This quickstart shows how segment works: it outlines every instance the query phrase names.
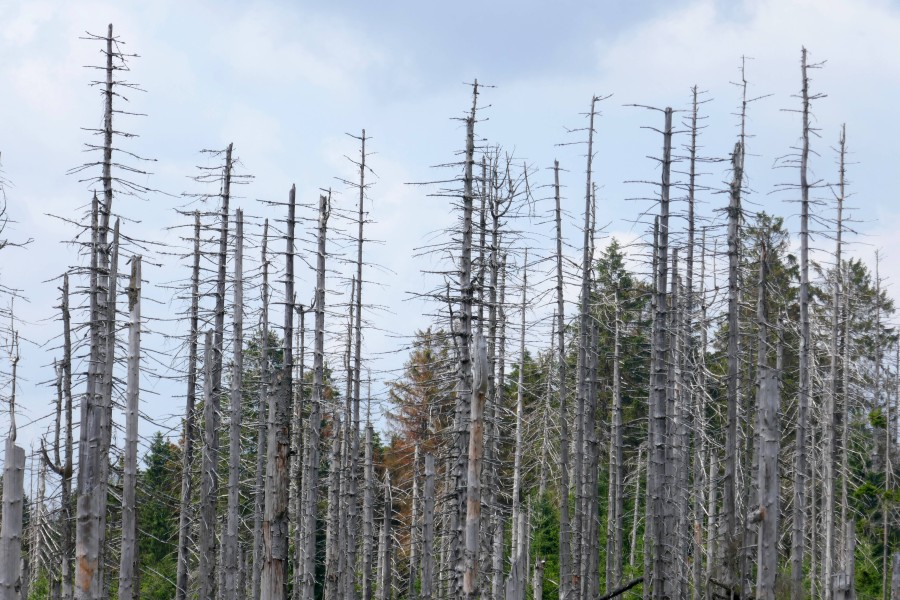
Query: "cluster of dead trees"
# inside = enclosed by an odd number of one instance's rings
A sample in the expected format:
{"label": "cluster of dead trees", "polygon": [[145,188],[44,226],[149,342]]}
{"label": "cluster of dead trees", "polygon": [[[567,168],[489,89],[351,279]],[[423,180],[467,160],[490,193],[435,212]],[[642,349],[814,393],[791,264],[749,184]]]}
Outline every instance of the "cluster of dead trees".
{"label": "cluster of dead trees", "polygon": [[[876,565],[882,597],[900,597],[900,580],[888,585],[897,530],[892,520],[900,369],[890,370],[889,351],[900,347],[887,321],[894,308],[878,278],[845,254],[846,132],[839,131],[835,184],[810,180],[813,92],[803,49],[797,150],[785,160],[796,167],[800,210],[799,257],[791,256],[782,220],[745,211],[748,92],[744,81],[740,133],[732,151],[723,197],[700,179],[701,96],[696,86],[680,132],[672,108],[654,110],[661,139],[645,274],[630,268],[623,248],[597,242],[603,212],[594,175],[599,97],[592,97],[585,127],[585,193],[569,204],[556,162],[549,185],[539,185],[531,168],[478,137],[480,85],[474,82],[460,161],[434,196],[451,199],[459,225],[436,251],[452,258],[430,296],[439,307],[434,329],[417,334],[405,372],[390,384],[389,440],[378,440],[363,352],[368,137],[361,131],[351,210],[333,204],[330,190],[307,207],[292,186],[285,202],[268,202],[285,216],[271,223],[234,209],[235,187],[244,180],[233,146],[211,153],[197,180],[216,192],[191,195],[187,283],[168,284],[185,303],[180,371],[166,374],[186,387],[169,503],[172,538],[162,540],[175,567],[163,577],[141,554],[140,501],[138,450],[142,381],[150,355],[142,345],[142,257],[154,244],[130,237],[112,208],[115,198],[153,192],[131,181],[142,170],[119,161],[123,91],[136,88],[118,78],[127,63],[111,25],[102,42],[104,118],[87,180],[97,188],[75,240],[87,263],[60,277],[61,354],[55,364],[56,417],[39,451],[37,497],[25,503],[25,450],[15,445],[15,351],[11,352],[12,384],[0,531],[0,598],[82,599],[160,597],[203,600],[351,598],[588,599],[639,593],[648,598],[856,598],[859,558]],[[816,262],[810,258],[810,212],[823,188],[831,193],[833,256]],[[581,213],[579,259],[567,256],[566,209]],[[338,261],[329,249],[337,218],[351,225],[341,242],[350,254]],[[297,258],[314,273],[311,290],[298,289]],[[723,205],[719,221],[699,217],[700,200]],[[533,218],[535,204],[550,201],[549,221]],[[122,448],[115,448],[116,413],[124,417]],[[164,580],[163,591],[146,592],[141,578]],[[540,226],[548,228],[549,247],[531,242]],[[349,295],[328,290],[339,270]],[[343,366],[329,366],[326,355],[338,344]],[[58,495],[45,493],[49,471],[59,482]]]}

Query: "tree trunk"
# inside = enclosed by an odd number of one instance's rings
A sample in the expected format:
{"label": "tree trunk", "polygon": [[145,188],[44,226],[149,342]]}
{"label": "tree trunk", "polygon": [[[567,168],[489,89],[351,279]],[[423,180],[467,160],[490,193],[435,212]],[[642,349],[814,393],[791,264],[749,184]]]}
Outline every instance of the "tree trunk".
{"label": "tree trunk", "polygon": [[[362,517],[363,528],[362,567],[362,600],[372,600],[373,594],[373,569],[374,523],[374,476],[373,453],[373,429],[370,423],[367,423],[365,433],[364,480],[363,506]],[[423,600],[427,600],[425,595],[424,588],[426,580],[425,572],[426,562],[430,568],[432,558],[425,553],[423,557]],[[426,455],[426,527],[428,523],[427,471],[428,458]],[[432,511],[431,518],[433,522],[433,459],[430,454],[432,462]],[[429,577],[427,581],[430,587],[432,579]]]}
{"label": "tree trunk", "polygon": [[337,600],[339,593],[338,587],[339,579],[339,554],[341,550],[338,540],[340,526],[339,505],[340,501],[341,473],[340,469],[342,424],[339,416],[335,415],[332,421],[332,435],[331,450],[328,458],[329,472],[327,495],[327,503],[325,569],[324,596],[325,600]]}
{"label": "tree trunk", "polygon": [[800,289],[799,293],[800,315],[800,339],[798,417],[795,439],[796,447],[794,466],[793,522],[791,546],[791,600],[802,600],[804,596],[803,580],[806,510],[807,451],[809,387],[809,355],[810,351],[808,250],[809,186],[807,178],[807,168],[809,152],[809,106],[810,102],[807,71],[807,50],[802,48],[802,143],[800,159],[801,218],[800,245]]}
{"label": "tree trunk", "polygon": [[489,369],[486,340],[478,333],[473,340],[472,386],[467,475],[468,485],[466,524],[466,559],[463,583],[463,591],[470,600],[474,600],[478,595],[478,552],[480,537],[481,499],[481,468],[484,440],[484,431],[483,414]]}
{"label": "tree trunk", "polygon": [[216,588],[215,565],[217,553],[216,528],[216,502],[218,494],[219,479],[217,470],[219,449],[218,435],[219,423],[219,414],[217,397],[213,395],[213,386],[212,373],[214,366],[214,333],[207,330],[204,343],[203,434],[200,501],[199,560],[199,600],[214,600],[216,596]]}
{"label": "tree trunk", "polygon": [[240,585],[238,536],[239,536],[241,433],[242,424],[243,362],[243,213],[239,208],[235,216],[234,284],[233,329],[233,361],[231,377],[228,480],[226,524],[223,536],[224,572],[224,586],[223,595],[225,600],[238,600]]}
{"label": "tree trunk", "polygon": [[[254,518],[251,584],[251,593],[253,598],[260,598],[263,555],[263,533],[262,529],[265,488],[265,471],[268,442],[268,414],[269,356],[268,352],[269,332],[268,306],[269,302],[268,277],[269,264],[267,251],[269,223],[267,218],[264,223],[261,252],[262,268],[260,340],[260,373],[258,407],[256,473],[254,492]],[[299,591],[299,585],[295,592],[295,600]]]}
{"label": "tree trunk", "polygon": [[421,600],[433,600],[433,582],[434,578],[433,567],[434,537],[435,486],[435,462],[434,455],[426,452],[424,463],[425,478],[424,489],[423,532],[422,540],[423,544],[421,562],[421,591],[420,596]]}
{"label": "tree trunk", "polygon": [[200,213],[194,211],[194,241],[193,262],[191,278],[189,324],[187,387],[185,415],[183,432],[181,496],[179,514],[179,530],[175,600],[186,600],[188,588],[188,580],[191,539],[191,525],[193,476],[195,425],[196,382],[198,350],[200,244]]}
{"label": "tree trunk", "polygon": [[381,552],[381,570],[379,574],[378,600],[392,600],[392,545],[393,541],[391,528],[392,516],[392,501],[390,473],[386,470],[384,482],[383,515],[380,546]]}
{"label": "tree trunk", "polygon": [[21,547],[24,505],[24,484],[25,450],[15,444],[16,432],[13,424],[5,445],[5,455],[2,503],[2,523],[0,523],[0,600],[20,600],[22,583],[21,569]]}
{"label": "tree trunk", "polygon": [[614,295],[614,325],[612,391],[611,427],[609,449],[609,470],[607,522],[606,589],[607,594],[618,587],[621,581],[622,565],[623,514],[622,463],[622,450],[623,444],[620,365],[620,330],[621,322],[619,290],[617,285]]}
{"label": "tree trunk", "polygon": [[293,185],[289,194],[285,257],[286,265],[284,303],[284,364],[275,385],[275,392],[269,396],[266,483],[263,520],[263,559],[260,590],[260,599],[265,600],[286,600],[288,596],[287,578],[288,556],[288,515],[291,436],[290,431],[293,370],[294,267],[294,242],[296,190]]}
{"label": "tree trunk", "polygon": [[315,568],[316,511],[317,505],[321,406],[324,398],[325,278],[326,246],[327,225],[330,212],[330,195],[320,195],[317,240],[317,263],[316,270],[313,383],[310,416],[308,420],[304,450],[303,506],[302,523],[302,570],[301,574],[302,600],[313,600]]}
{"label": "tree trunk", "polygon": [[137,558],[137,526],[136,503],[138,427],[140,383],[141,273],[141,257],[137,256],[132,259],[131,281],[128,290],[129,309],[130,313],[125,416],[125,430],[124,475],[122,487],[122,537],[118,596],[119,600],[133,600],[139,596],[139,589],[136,584]]}

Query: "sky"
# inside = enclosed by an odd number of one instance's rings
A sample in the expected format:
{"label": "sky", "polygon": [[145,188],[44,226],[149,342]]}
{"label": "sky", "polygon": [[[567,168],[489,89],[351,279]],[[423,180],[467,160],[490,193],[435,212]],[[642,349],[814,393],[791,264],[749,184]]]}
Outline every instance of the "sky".
{"label": "sky", "polygon": [[[367,314],[366,350],[376,375],[375,396],[384,397],[383,380],[397,375],[410,334],[426,326],[434,309],[410,294],[432,287],[435,259],[417,253],[457,219],[449,199],[429,195],[435,188],[407,185],[453,176],[432,166],[456,161],[466,133],[458,118],[469,108],[472,80],[483,84],[477,134],[527,163],[535,197],[546,197],[554,158],[562,164],[569,251],[577,255],[585,157],[580,141],[591,96],[600,95],[594,166],[601,237],[633,242],[645,235],[651,185],[660,175],[652,156],[660,154],[662,114],[629,105],[689,108],[692,85],[704,91],[702,153],[727,159],[737,137],[742,56],[749,87],[747,176],[750,190],[745,208],[783,214],[792,233],[797,231],[797,191],[780,187],[797,181],[797,172],[783,161],[799,143],[800,51],[804,45],[821,68],[813,71],[812,91],[826,95],[814,102],[813,179],[818,182],[814,249],[821,254],[832,248],[825,230],[834,208],[829,186],[837,177],[835,148],[841,123],[847,123],[854,230],[848,252],[869,260],[880,248],[887,283],[900,281],[900,267],[892,243],[900,225],[900,209],[894,195],[895,158],[888,141],[900,137],[894,106],[900,93],[900,3],[881,0],[772,0],[604,1],[390,2],[83,2],[11,1],[0,3],[0,157],[11,224],[4,235],[13,241],[31,239],[26,248],[6,248],[0,257],[0,283],[24,291],[15,307],[22,338],[18,400],[20,439],[32,447],[50,424],[52,362],[58,355],[57,276],[80,261],[69,244],[75,226],[51,215],[77,220],[90,198],[90,185],[67,173],[85,161],[84,145],[102,122],[102,102],[89,68],[102,62],[99,44],[83,39],[86,32],[103,35],[111,22],[125,52],[136,54],[125,77],[145,91],[128,92],[127,110],[148,115],[117,120],[137,137],[124,142],[128,150],[155,160],[138,182],[157,191],[116,201],[129,236],[162,241],[173,249],[145,258],[146,345],[154,351],[157,374],[182,351],[158,332],[178,333],[180,325],[162,321],[182,309],[167,284],[187,277],[187,266],[178,256],[185,217],[176,211],[190,203],[182,194],[210,191],[189,179],[213,159],[200,151],[234,145],[240,172],[254,176],[235,198],[257,232],[261,218],[283,219],[283,202],[292,183],[305,206],[314,203],[321,189],[333,188],[336,205],[352,211],[355,192],[340,180],[354,179],[355,136],[364,128],[371,140],[368,238],[380,241],[367,249],[368,301],[382,308]],[[183,403],[179,385],[151,375],[144,380],[142,436],[160,429],[175,440]],[[521,245],[541,246],[552,232],[541,203]],[[721,190],[728,175],[726,163],[712,162],[705,167],[704,184]],[[716,220],[727,197],[713,191],[703,194],[701,213]],[[310,258],[298,262],[298,297],[312,297]],[[333,362],[339,361],[340,309],[328,317]],[[311,208],[300,208],[305,250],[313,227]],[[335,278],[332,291],[338,304],[347,288]],[[337,239],[334,249],[348,252],[348,242]],[[541,335],[535,331],[528,342],[540,348]],[[682,128],[677,128],[676,145],[686,143]],[[9,416],[0,410],[0,432]]]}

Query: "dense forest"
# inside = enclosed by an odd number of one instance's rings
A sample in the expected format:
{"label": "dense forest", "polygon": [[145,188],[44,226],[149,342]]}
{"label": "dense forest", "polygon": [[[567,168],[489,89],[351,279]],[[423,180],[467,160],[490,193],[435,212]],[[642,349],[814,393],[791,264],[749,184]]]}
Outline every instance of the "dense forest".
{"label": "dense forest", "polygon": [[[132,59],[110,25],[106,34],[88,36],[105,58],[95,69],[100,126],[85,129],[87,161],[71,172],[89,190],[68,214],[52,216],[71,230],[69,253],[47,277],[59,288],[56,337],[46,345],[54,406],[32,454],[17,444],[16,405],[21,323],[13,307],[28,296],[11,281],[1,282],[4,396],[11,420],[5,443],[0,537],[0,599],[123,600],[503,599],[900,598],[900,349],[893,304],[880,273],[881,253],[868,265],[845,247],[855,232],[848,206],[852,128],[824,132],[816,126],[813,71],[824,67],[800,49],[793,106],[798,143],[779,158],[788,210],[799,211],[799,231],[789,231],[784,217],[753,208],[747,157],[753,102],[742,63],[734,146],[720,152],[703,146],[707,98],[697,85],[672,103],[688,108],[633,106],[647,115],[648,165],[635,212],[637,243],[607,237],[594,159],[601,144],[604,96],[573,100],[573,116],[583,119],[564,142],[583,149],[582,165],[534,165],[478,131],[491,89],[472,80],[460,95],[460,140],[431,180],[409,184],[454,219],[448,230],[422,236],[423,287],[409,294],[428,303],[430,327],[396,336],[397,371],[374,371],[363,340],[378,327],[378,310],[365,296],[388,276],[367,260],[378,157],[365,128],[352,136],[359,149],[338,179],[351,193],[335,194],[326,181],[318,197],[303,198],[286,183],[284,197],[236,209],[236,190],[252,179],[234,146],[205,150],[178,212],[177,246],[129,234],[155,190],[135,127],[148,127],[127,97],[140,86],[125,79]],[[146,379],[161,378],[177,388],[184,407],[175,432],[157,426],[139,457],[140,422],[148,401]],[[15,191],[3,177],[3,260],[23,260],[30,243],[17,236]],[[150,288],[169,295],[170,318],[152,321],[141,314]],[[163,337],[179,349],[172,358],[142,343],[142,337]],[[141,266],[166,264],[176,277],[153,282]],[[389,389],[387,402],[372,399],[373,377]],[[565,222],[577,222],[578,239],[565,237]],[[314,286],[299,285],[301,269],[311,274]]]}

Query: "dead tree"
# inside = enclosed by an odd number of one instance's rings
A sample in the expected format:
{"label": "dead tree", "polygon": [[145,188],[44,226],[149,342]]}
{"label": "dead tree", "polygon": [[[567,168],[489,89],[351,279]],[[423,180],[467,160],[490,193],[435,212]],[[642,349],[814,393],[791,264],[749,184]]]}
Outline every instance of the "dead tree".
{"label": "dead tree", "polygon": [[138,421],[139,417],[141,330],[141,257],[137,256],[132,259],[131,281],[128,289],[129,319],[129,341],[128,346],[126,402],[125,410],[126,430],[124,461],[124,476],[122,486],[122,542],[121,547],[118,600],[134,600],[139,596],[139,590],[136,584],[137,560],[137,517],[136,508]]}
{"label": "dead tree", "polygon": [[15,402],[16,398],[16,370],[19,358],[18,343],[18,333],[12,330],[10,352],[12,388],[10,399],[10,428],[5,445],[5,454],[2,501],[2,520],[0,520],[0,600],[20,600],[23,583],[21,573],[21,552],[24,509],[24,482],[25,450],[16,444]]}
{"label": "dead tree", "polygon": [[288,516],[291,437],[290,433],[293,367],[294,266],[294,242],[296,190],[292,185],[289,196],[285,256],[286,260],[284,326],[284,366],[276,383],[274,393],[269,396],[266,480],[263,531],[264,551],[261,578],[260,597],[264,600],[287,600],[288,532]]}
{"label": "dead tree", "polygon": [[571,569],[569,511],[569,447],[566,380],[565,321],[561,212],[561,200],[559,176],[559,162],[554,160],[554,183],[556,242],[556,331],[557,335],[558,369],[557,378],[558,382],[560,434],[560,476],[559,499],[560,526],[559,539],[560,565],[560,600],[568,600],[571,592]]}
{"label": "dead tree", "polygon": [[269,301],[268,282],[268,272],[269,266],[267,249],[269,224],[266,218],[264,225],[261,252],[262,268],[260,341],[260,375],[258,405],[256,475],[254,494],[254,518],[251,584],[252,598],[260,598],[260,591],[263,555],[263,534],[262,527],[265,489],[264,483],[267,449],[269,363],[268,347],[269,335],[268,305]]}
{"label": "dead tree", "polygon": [[795,437],[796,449],[794,466],[793,525],[791,543],[791,596],[793,600],[800,600],[804,597],[803,582],[803,572],[806,524],[806,482],[808,474],[807,438],[810,386],[809,376],[810,344],[809,303],[809,198],[810,186],[807,175],[810,139],[810,101],[807,50],[803,47],[801,62],[802,86],[802,145],[800,151],[800,190],[801,194],[800,239],[800,288],[799,292],[800,324],[798,418]]}
{"label": "dead tree", "polygon": [[225,530],[222,535],[223,553],[224,585],[223,596],[225,600],[238,600],[240,595],[239,550],[238,542],[239,530],[240,474],[243,377],[243,213],[239,208],[235,215],[234,273],[233,290],[233,360],[231,378],[230,403],[229,448],[227,503]]}
{"label": "dead tree", "polygon": [[424,488],[423,526],[421,568],[421,579],[420,600],[433,600],[433,587],[434,573],[433,569],[434,537],[435,487],[435,462],[434,455],[426,452],[424,460],[424,473],[425,477]]}
{"label": "dead tree", "polygon": [[468,490],[466,524],[466,559],[463,586],[463,592],[469,600],[474,600],[478,595],[478,554],[481,511],[481,467],[484,442],[484,427],[483,416],[489,369],[486,340],[478,333],[473,341],[472,388],[470,404],[471,408],[469,436],[467,483]]}
{"label": "dead tree", "polygon": [[451,529],[450,548],[453,564],[452,592],[455,597],[462,597],[464,584],[463,579],[466,568],[464,525],[467,513],[467,484],[470,406],[472,387],[471,357],[473,288],[472,279],[472,251],[474,187],[473,171],[475,142],[474,137],[478,92],[478,80],[473,83],[472,105],[469,115],[465,118],[466,134],[462,199],[463,225],[459,264],[459,288],[460,298],[459,323],[457,328],[458,378],[454,421],[455,435],[453,456],[454,464],[454,487],[452,492],[456,508],[451,514]]}
{"label": "dead tree", "polygon": [[[41,444],[41,450],[44,462],[61,480],[60,487],[60,511],[61,531],[59,551],[61,587],[61,600],[72,600],[74,592],[73,586],[72,557],[74,531],[72,526],[71,503],[73,464],[73,413],[71,317],[69,305],[69,278],[67,272],[63,277],[60,308],[63,326],[63,357],[61,363],[56,364],[57,380],[57,401],[55,433],[53,443],[53,456],[52,460],[43,442]],[[61,457],[61,435],[63,414],[65,419],[65,461]]]}
{"label": "dead tree", "polygon": [[175,600],[186,600],[188,588],[189,558],[191,543],[191,526],[193,477],[192,477],[194,458],[196,388],[199,327],[199,307],[200,249],[200,213],[194,211],[194,242],[190,297],[187,379],[187,389],[183,435],[181,497],[179,515],[179,528]]}
{"label": "dead tree", "polygon": [[393,540],[391,528],[392,520],[392,496],[390,472],[385,470],[384,482],[383,511],[380,546],[381,551],[379,581],[377,600],[392,600],[392,564],[393,552],[392,548]]}
{"label": "dead tree", "polygon": [[[839,350],[841,302],[841,265],[843,222],[843,203],[845,191],[845,157],[846,147],[845,138],[846,128],[844,124],[841,130],[839,142],[839,176],[838,191],[835,195],[837,207],[835,238],[835,266],[833,271],[830,355],[830,372],[828,393],[826,397],[826,424],[823,430],[825,436],[824,445],[824,503],[823,510],[825,522],[824,563],[825,600],[830,600],[834,592],[832,572],[834,568],[833,547],[835,543],[835,469],[837,465],[839,451],[836,442],[836,433],[841,429],[841,421],[846,417],[840,414],[838,407],[838,396],[840,376]],[[845,452],[846,448],[840,448],[840,452]]]}
{"label": "dead tree", "polygon": [[216,533],[216,503],[219,485],[218,469],[219,445],[218,431],[220,418],[217,397],[213,394],[214,344],[214,331],[208,330],[205,335],[204,345],[203,428],[203,441],[201,453],[200,519],[199,536],[199,600],[215,600],[217,587],[215,562],[218,555]]}
{"label": "dead tree", "polygon": [[306,438],[304,447],[303,506],[301,521],[303,543],[299,551],[303,552],[301,577],[302,600],[313,600],[315,565],[316,508],[317,504],[320,428],[322,404],[324,395],[325,276],[327,224],[330,212],[330,195],[320,195],[318,223],[315,304],[313,384],[311,400],[310,415],[307,423]]}
{"label": "dead tree", "polygon": [[766,296],[768,261],[766,240],[762,239],[760,246],[760,269],[758,295],[758,350],[757,431],[759,438],[758,492],[759,502],[757,513],[750,521],[759,523],[757,547],[757,575],[756,598],[763,600],[775,600],[775,582],[778,569],[778,550],[780,507],[780,480],[778,466],[778,459],[780,447],[780,394],[778,374],[768,366],[768,354]]}
{"label": "dead tree", "polygon": [[[375,530],[374,521],[374,491],[373,436],[374,432],[371,423],[367,422],[365,433],[365,449],[363,473],[364,479],[362,522],[362,533],[363,537],[362,552],[362,600],[372,600],[373,594],[373,551]],[[424,592],[425,580],[425,556],[423,556],[423,590],[422,599],[427,600]],[[432,522],[433,518],[433,492],[432,494]],[[429,566],[431,566],[431,556],[428,556]],[[433,485],[433,467],[432,469],[432,487]],[[428,578],[429,587],[432,579]],[[432,468],[434,459],[432,455]]]}

